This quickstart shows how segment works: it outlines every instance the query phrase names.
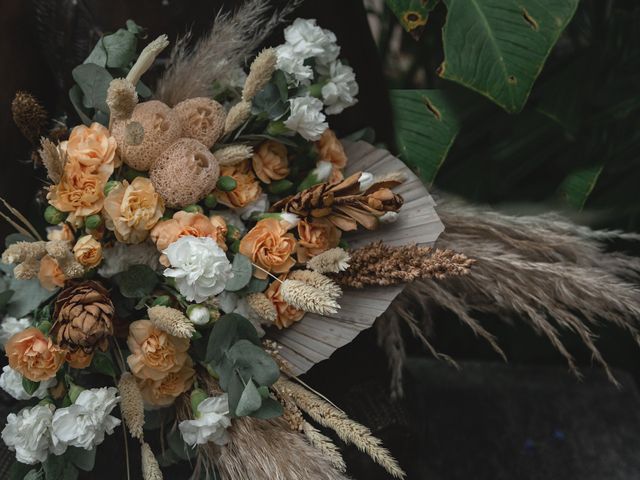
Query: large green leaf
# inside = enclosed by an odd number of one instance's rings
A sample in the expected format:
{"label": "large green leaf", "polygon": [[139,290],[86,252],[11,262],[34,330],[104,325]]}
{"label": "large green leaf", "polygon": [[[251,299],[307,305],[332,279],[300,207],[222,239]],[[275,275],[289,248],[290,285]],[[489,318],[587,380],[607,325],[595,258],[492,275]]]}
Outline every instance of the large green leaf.
{"label": "large green leaf", "polygon": [[391,90],[391,98],[394,116],[396,139],[403,160],[418,171],[422,179],[429,183],[433,181],[455,139],[460,128],[460,117],[456,109],[443,92],[436,90]]}
{"label": "large green leaf", "polygon": [[444,0],[448,9],[447,22],[443,30],[445,59],[439,71],[441,77],[457,82],[486,96],[511,113],[520,111],[526,102],[532,87],[554,45],[576,10],[579,0]]}
{"label": "large green leaf", "polygon": [[385,0],[388,6],[396,16],[405,30],[412,35],[415,39],[419,39],[424,28],[426,26],[429,14],[438,4],[440,0]]}
{"label": "large green leaf", "polygon": [[603,164],[590,167],[584,168],[574,172],[567,176],[560,187],[560,193],[564,200],[571,206],[578,209],[582,209],[595,186],[603,170]]}

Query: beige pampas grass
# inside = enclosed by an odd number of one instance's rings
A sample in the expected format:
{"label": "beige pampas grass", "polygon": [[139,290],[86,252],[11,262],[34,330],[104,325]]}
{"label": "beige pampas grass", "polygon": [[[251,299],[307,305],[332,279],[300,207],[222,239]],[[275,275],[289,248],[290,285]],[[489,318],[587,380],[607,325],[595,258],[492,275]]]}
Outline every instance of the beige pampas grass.
{"label": "beige pampas grass", "polygon": [[157,57],[169,44],[168,37],[163,34],[147,45],[142,51],[127,75],[126,80],[135,87],[140,80],[143,74],[150,68]]}
{"label": "beige pampas grass", "polygon": [[337,273],[346,270],[349,266],[350,255],[343,249],[339,247],[336,247],[319,254],[310,259],[307,263],[307,267],[312,270],[321,273]]}
{"label": "beige pampas grass", "polygon": [[334,430],[342,440],[355,446],[386,470],[393,478],[404,478],[405,474],[397,462],[391,455],[378,438],[374,437],[368,428],[352,420],[343,412],[300,385],[281,378],[274,387],[280,396],[290,396],[299,408],[309,415],[314,421],[323,426]]}
{"label": "beige pampas grass", "polygon": [[301,281],[318,289],[323,291],[325,294],[334,299],[338,299],[342,294],[341,288],[330,278],[318,272],[310,270],[295,270],[290,272],[287,278],[293,280]]}
{"label": "beige pampas grass", "polygon": [[260,52],[253,61],[242,92],[242,99],[248,102],[250,102],[260,90],[262,90],[272,77],[276,67],[277,57],[275,49],[271,48],[267,48]]}
{"label": "beige pampas grass", "polygon": [[242,100],[235,105],[229,111],[225,121],[224,133],[227,134],[233,131],[237,128],[241,126],[250,116],[251,112],[251,103],[244,100]]}
{"label": "beige pampas grass", "polygon": [[215,151],[214,155],[216,159],[221,166],[232,166],[248,158],[251,158],[253,154],[253,149],[250,145],[236,144],[224,147]]}
{"label": "beige pampas grass", "polygon": [[141,447],[142,470],[143,480],[163,480],[163,476],[159,465],[157,460],[150,447],[147,443],[143,443]]}
{"label": "beige pampas grass", "polygon": [[300,310],[307,312],[323,315],[328,315],[336,313],[340,307],[335,298],[329,297],[324,291],[298,280],[292,280],[286,279],[282,284],[280,288],[280,294],[285,302]]}
{"label": "beige pampas grass", "polygon": [[346,464],[338,448],[332,441],[332,440],[324,435],[317,429],[305,420],[302,424],[302,430],[310,444],[319,451],[322,456],[326,459],[340,472],[346,472]]}
{"label": "beige pampas grass", "polygon": [[129,80],[122,78],[115,78],[110,83],[107,92],[106,102],[109,107],[110,113],[110,120],[125,120],[130,118],[138,102],[138,96],[134,85]]}
{"label": "beige pampas grass", "polygon": [[43,137],[40,139],[41,147],[38,152],[42,162],[47,172],[47,177],[57,184],[61,180],[64,168],[65,161],[57,147],[52,141]]}
{"label": "beige pampas grass", "polygon": [[125,372],[122,375],[118,384],[118,389],[120,393],[121,400],[120,405],[123,419],[132,437],[141,441],[143,440],[144,412],[144,406],[142,396],[136,381],[132,374]]}
{"label": "beige pampas grass", "polygon": [[262,293],[252,293],[245,297],[250,307],[264,322],[274,323],[277,317],[277,312],[273,303]]}
{"label": "beige pampas grass", "polygon": [[190,339],[195,331],[195,328],[192,322],[180,311],[171,307],[159,306],[149,307],[147,311],[149,319],[156,327],[176,337]]}

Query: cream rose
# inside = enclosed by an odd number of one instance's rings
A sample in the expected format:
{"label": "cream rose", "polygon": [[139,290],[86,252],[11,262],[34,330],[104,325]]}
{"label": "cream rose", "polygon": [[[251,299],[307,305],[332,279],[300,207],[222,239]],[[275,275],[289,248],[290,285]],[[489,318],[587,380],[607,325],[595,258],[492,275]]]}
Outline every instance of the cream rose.
{"label": "cream rose", "polygon": [[83,266],[90,268],[97,266],[102,261],[102,247],[101,243],[97,241],[90,235],[86,235],[78,239],[78,240],[73,248],[73,252],[76,259]]}

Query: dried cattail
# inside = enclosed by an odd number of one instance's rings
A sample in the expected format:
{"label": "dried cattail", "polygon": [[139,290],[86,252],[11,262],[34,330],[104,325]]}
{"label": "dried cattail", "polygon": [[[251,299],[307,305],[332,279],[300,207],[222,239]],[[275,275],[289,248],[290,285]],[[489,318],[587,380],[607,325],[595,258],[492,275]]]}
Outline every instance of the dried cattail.
{"label": "dried cattail", "polygon": [[255,97],[255,95],[269,82],[276,68],[277,56],[274,48],[267,48],[258,54],[250,66],[250,70],[245,83],[242,94],[242,99],[249,102]]}
{"label": "dried cattail", "polygon": [[156,327],[176,337],[183,338],[191,338],[195,330],[193,323],[180,311],[171,307],[159,306],[153,306],[147,310],[149,319]]}
{"label": "dried cattail", "polygon": [[228,113],[225,123],[224,133],[227,134],[233,131],[244,123],[249,117],[251,113],[251,103],[243,100],[238,103],[232,107]]}
{"label": "dried cattail", "polygon": [[266,322],[273,323],[277,317],[277,312],[273,303],[262,293],[252,293],[245,297],[249,306],[260,318]]}
{"label": "dried cattail", "polygon": [[317,429],[305,420],[302,424],[302,430],[310,444],[320,452],[323,457],[327,460],[340,472],[346,472],[346,464],[338,448],[332,441],[331,439],[324,435]]}
{"label": "dried cattail", "polygon": [[126,120],[130,118],[138,102],[138,96],[135,87],[131,82],[124,78],[115,78],[110,83],[107,92],[106,102],[109,107],[111,120]]}
{"label": "dried cattail", "polygon": [[343,412],[300,385],[281,378],[274,386],[275,390],[282,396],[290,396],[299,408],[305,412],[315,421],[321,425],[333,429],[343,441],[354,445],[382,467],[392,476],[396,478],[404,478],[405,474],[403,470],[378,438],[374,437],[368,428],[352,420]]}
{"label": "dried cattail", "polygon": [[301,281],[287,279],[282,284],[280,288],[280,293],[284,301],[297,309],[312,313],[323,315],[335,314],[340,307],[336,300],[326,295],[324,291],[307,284]]}
{"label": "dried cattail", "polygon": [[11,109],[14,122],[23,135],[32,143],[35,144],[43,133],[47,123],[48,116],[46,110],[33,95],[20,91],[16,93],[11,105]]}
{"label": "dried cattail", "polygon": [[41,147],[38,152],[41,160],[46,169],[48,178],[52,180],[54,183],[58,183],[62,177],[65,161],[56,145],[49,139],[42,137],[40,141],[41,143]]}
{"label": "dried cattail", "polygon": [[46,242],[42,241],[37,242],[17,242],[9,246],[2,254],[2,263],[9,264],[15,264],[30,260],[37,260],[46,254]]}
{"label": "dried cattail", "polygon": [[122,374],[118,384],[118,388],[121,398],[121,408],[122,416],[129,431],[132,437],[141,441],[143,440],[144,412],[144,407],[142,395],[135,379],[128,371]]}
{"label": "dried cattail", "polygon": [[144,73],[152,66],[156,58],[169,44],[167,35],[162,34],[143,49],[135,63],[127,75],[126,79],[131,84],[135,86],[139,81]]}
{"label": "dried cattail", "polygon": [[141,448],[142,470],[143,480],[163,480],[163,476],[159,466],[158,462],[149,445],[145,442],[143,443]]}
{"label": "dried cattail", "polygon": [[215,151],[214,155],[216,159],[221,166],[231,166],[253,156],[253,149],[250,145],[237,144],[225,147]]}
{"label": "dried cattail", "polygon": [[308,268],[319,273],[337,273],[346,270],[349,266],[350,255],[343,249],[339,247],[336,247],[328,250],[317,255],[310,259],[307,263]]}
{"label": "dried cattail", "polygon": [[336,299],[342,296],[342,289],[332,280],[321,273],[311,270],[295,270],[290,272],[287,278],[291,280],[296,280],[301,281],[322,291],[331,298]]}
{"label": "dried cattail", "polygon": [[15,278],[19,280],[29,280],[37,277],[39,270],[39,261],[32,259],[30,259],[19,264],[15,267],[13,273]]}

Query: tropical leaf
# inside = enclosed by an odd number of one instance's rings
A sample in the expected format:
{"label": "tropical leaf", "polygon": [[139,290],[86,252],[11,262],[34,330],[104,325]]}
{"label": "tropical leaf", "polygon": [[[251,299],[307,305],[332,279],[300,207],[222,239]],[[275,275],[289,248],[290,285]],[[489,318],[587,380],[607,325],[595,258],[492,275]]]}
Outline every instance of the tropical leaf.
{"label": "tropical leaf", "polygon": [[422,179],[428,183],[432,182],[445,159],[460,129],[460,116],[457,112],[457,108],[449,101],[445,93],[437,90],[391,90],[391,98],[394,115],[396,138],[402,159],[409,165],[417,170]]}
{"label": "tropical leaf", "polygon": [[427,23],[429,14],[438,4],[440,0],[386,0],[386,3],[396,16],[405,30],[416,39],[419,39]]}
{"label": "tropical leaf", "polygon": [[576,10],[579,0],[444,0],[448,9],[447,22],[443,30],[443,38],[445,59],[440,68],[439,74],[443,78],[454,81],[476,91],[489,98],[510,113],[519,112],[525,104],[532,88],[551,50]]}

